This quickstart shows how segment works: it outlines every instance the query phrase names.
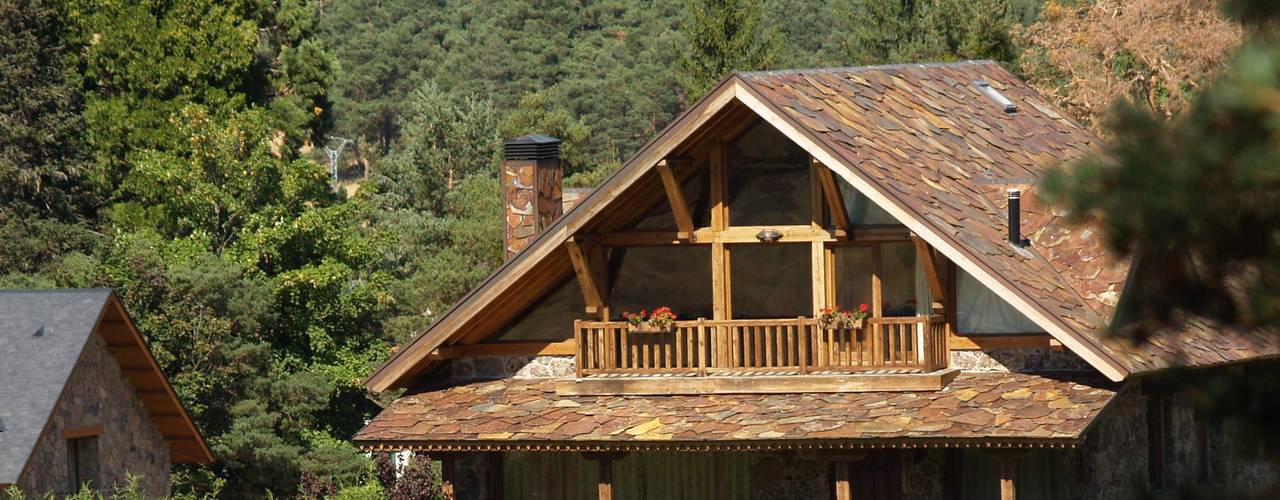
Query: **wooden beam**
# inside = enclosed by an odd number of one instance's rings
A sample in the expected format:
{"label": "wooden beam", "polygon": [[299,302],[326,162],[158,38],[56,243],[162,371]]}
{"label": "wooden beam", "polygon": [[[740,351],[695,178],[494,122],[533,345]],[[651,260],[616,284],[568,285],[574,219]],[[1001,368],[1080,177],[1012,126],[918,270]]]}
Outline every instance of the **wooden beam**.
{"label": "wooden beam", "polygon": [[818,171],[821,166],[815,162],[811,161],[809,174],[810,188],[810,225],[816,229],[825,227],[825,216],[824,203],[822,194],[823,190]]}
{"label": "wooden beam", "polygon": [[714,242],[712,246],[711,256],[712,260],[711,264],[713,305],[713,319],[720,320],[728,319],[728,313],[727,302],[729,298],[727,287],[727,257],[725,245],[720,242]]}
{"label": "wooden beam", "polygon": [[920,237],[913,235],[912,239],[917,251],[917,260],[920,261],[933,298],[932,310],[933,314],[945,314],[946,288],[940,272],[941,268],[930,246]]}
{"label": "wooden beam", "polygon": [[573,339],[562,341],[522,341],[483,343],[447,346],[436,349],[433,353],[433,359],[444,360],[475,356],[566,356],[575,354],[577,342]]}
{"label": "wooden beam", "polygon": [[814,170],[820,181],[823,194],[830,212],[835,227],[840,230],[849,231],[850,225],[842,194],[831,170],[814,159],[813,161]]}
{"label": "wooden beam", "polygon": [[730,394],[844,393],[899,391],[937,391],[946,387],[960,372],[956,369],[944,369],[930,372],[916,373],[856,373],[833,375],[760,375],[740,376],[718,375],[682,378],[677,381],[669,377],[660,376],[644,377],[589,377],[577,379],[559,379],[556,384],[556,394],[563,396],[632,395],[695,395]]}
{"label": "wooden beam", "polygon": [[612,500],[613,496],[612,459],[608,458],[602,458],[598,460],[599,471],[598,476],[598,498],[601,500]]}
{"label": "wooden beam", "polygon": [[[801,243],[816,242],[834,242],[842,240],[845,234],[838,230],[830,231],[805,225],[781,225],[777,226],[734,226],[719,230],[709,227],[699,228],[693,231],[692,242],[682,238],[678,232],[662,231],[632,231],[589,234],[575,238],[580,240],[584,246],[589,242],[595,245],[614,247],[627,246],[661,246],[722,243],[739,244]],[[761,242],[756,236],[765,229],[772,229],[781,233],[782,237],[776,242]]]}
{"label": "wooden beam", "polygon": [[833,485],[834,495],[836,500],[853,500],[850,472],[851,464],[846,461],[837,461],[833,463],[834,468],[833,475],[834,484]]}
{"label": "wooden beam", "polygon": [[455,500],[457,497],[457,491],[456,487],[457,479],[457,460],[455,455],[446,453],[436,455],[440,458],[441,476],[441,494],[445,500]]}
{"label": "wooden beam", "polygon": [[828,285],[828,276],[827,251],[822,242],[815,241],[810,244],[811,256],[812,296],[813,313],[816,317],[823,308],[830,307],[833,297],[827,297]]}
{"label": "wooden beam", "polygon": [[665,193],[673,214],[680,239],[687,239],[693,237],[694,226],[683,191],[670,165],[678,160],[668,159],[659,162],[656,167],[661,177]]}
{"label": "wooden beam", "polygon": [[565,243],[565,247],[568,252],[586,305],[586,313],[596,315],[605,304],[604,289],[605,285],[598,281],[599,277],[587,255],[575,239],[571,238]]}
{"label": "wooden beam", "polygon": [[712,143],[709,165],[709,173],[711,217],[711,226],[713,230],[722,230],[729,226],[729,208],[727,204],[727,165],[728,159],[727,144],[723,142]]}
{"label": "wooden beam", "polygon": [[65,429],[63,433],[63,439],[72,439],[102,435],[104,431],[104,426],[101,424],[96,424],[92,425]]}
{"label": "wooden beam", "polygon": [[1018,455],[1011,453],[1002,453],[1000,457],[1001,464],[1000,473],[1000,500],[1017,500],[1017,489]]}

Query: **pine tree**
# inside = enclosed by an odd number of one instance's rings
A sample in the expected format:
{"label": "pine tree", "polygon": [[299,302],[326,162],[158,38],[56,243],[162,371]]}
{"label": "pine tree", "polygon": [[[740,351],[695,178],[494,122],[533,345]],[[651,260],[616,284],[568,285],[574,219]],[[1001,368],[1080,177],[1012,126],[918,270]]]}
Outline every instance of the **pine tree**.
{"label": "pine tree", "polygon": [[762,26],[762,10],[758,1],[747,0],[687,0],[687,14],[681,30],[684,37],[681,55],[676,69],[689,101],[698,99],[720,80],[733,71],[747,71],[767,68],[773,60],[778,44],[775,32]]}

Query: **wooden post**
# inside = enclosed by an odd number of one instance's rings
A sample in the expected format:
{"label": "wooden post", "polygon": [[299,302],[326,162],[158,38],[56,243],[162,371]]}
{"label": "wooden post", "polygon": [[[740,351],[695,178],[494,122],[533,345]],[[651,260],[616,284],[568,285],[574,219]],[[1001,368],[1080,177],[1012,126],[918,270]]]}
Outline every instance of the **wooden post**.
{"label": "wooden post", "polygon": [[833,463],[834,467],[833,476],[833,489],[835,500],[853,500],[851,475],[850,474],[851,463],[848,461],[841,460]]}
{"label": "wooden post", "polygon": [[1000,500],[1016,500],[1017,496],[1016,489],[1016,481],[1018,469],[1018,460],[1019,454],[1009,453],[1002,453],[1000,456],[1001,463],[1000,486]]}
{"label": "wooden post", "polygon": [[589,357],[588,353],[588,346],[586,341],[586,337],[583,332],[581,324],[581,320],[575,319],[573,326],[576,344],[577,355],[576,370],[576,378],[583,378],[584,365]]}
{"label": "wooden post", "polygon": [[456,491],[456,457],[451,454],[440,454],[441,477],[441,492],[445,500],[454,500],[457,498]]}
{"label": "wooden post", "polygon": [[835,298],[827,297],[828,284],[827,279],[827,266],[826,262],[827,252],[822,241],[812,241],[811,248],[812,304],[813,314],[817,316],[823,308],[830,307]]}
{"label": "wooden post", "polygon": [[810,330],[806,325],[805,317],[797,317],[797,331],[799,339],[798,362],[800,374],[806,374],[808,371],[808,365],[807,360],[809,353],[809,340]]}
{"label": "wooden post", "polygon": [[612,460],[608,458],[603,458],[598,461],[599,465],[598,496],[600,500],[612,500],[613,496],[612,471]]}

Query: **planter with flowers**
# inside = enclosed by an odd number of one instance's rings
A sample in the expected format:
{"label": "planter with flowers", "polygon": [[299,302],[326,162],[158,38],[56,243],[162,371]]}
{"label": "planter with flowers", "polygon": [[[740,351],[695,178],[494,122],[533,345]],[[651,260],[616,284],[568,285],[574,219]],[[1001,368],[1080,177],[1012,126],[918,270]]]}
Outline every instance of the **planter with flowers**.
{"label": "planter with flowers", "polygon": [[640,333],[673,333],[675,329],[675,322],[678,316],[668,307],[663,306],[656,308],[650,314],[645,310],[641,310],[638,314],[626,312],[622,314],[623,319],[627,321],[629,331]]}
{"label": "planter with flowers", "polygon": [[858,329],[862,327],[864,320],[868,315],[868,306],[861,303],[857,310],[847,310],[840,308],[825,308],[820,311],[816,318],[820,327],[825,329],[836,330],[845,330]]}

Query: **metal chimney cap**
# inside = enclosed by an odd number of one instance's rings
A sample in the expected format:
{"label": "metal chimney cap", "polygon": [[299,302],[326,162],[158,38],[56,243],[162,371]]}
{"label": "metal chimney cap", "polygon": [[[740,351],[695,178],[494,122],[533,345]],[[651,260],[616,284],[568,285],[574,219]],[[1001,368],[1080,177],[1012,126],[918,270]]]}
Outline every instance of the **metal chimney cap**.
{"label": "metal chimney cap", "polygon": [[1019,199],[1021,195],[1021,190],[1017,188],[1011,188],[1007,190],[1008,197],[1014,199]]}
{"label": "metal chimney cap", "polygon": [[532,160],[558,158],[562,141],[557,138],[539,134],[530,134],[506,140],[503,145],[504,159],[511,160]]}

